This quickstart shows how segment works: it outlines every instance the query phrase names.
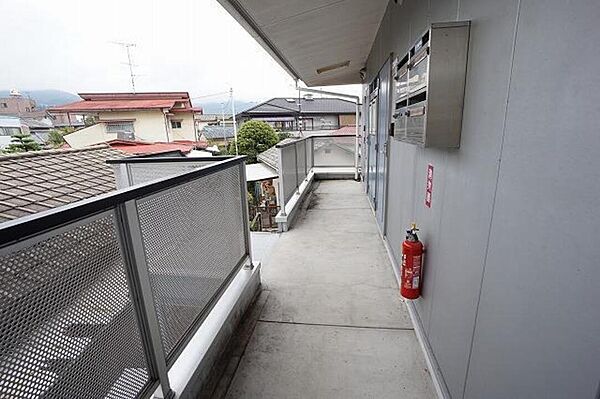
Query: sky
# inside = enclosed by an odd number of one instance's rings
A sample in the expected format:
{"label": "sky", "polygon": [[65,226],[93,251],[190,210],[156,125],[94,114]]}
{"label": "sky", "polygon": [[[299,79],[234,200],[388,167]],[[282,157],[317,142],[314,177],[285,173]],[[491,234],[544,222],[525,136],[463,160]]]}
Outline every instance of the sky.
{"label": "sky", "polygon": [[[0,89],[16,88],[20,90],[57,89],[75,93],[79,92],[132,91],[125,49],[113,42],[128,42],[137,44],[132,50],[136,79],[136,91],[187,91],[199,101],[222,101],[225,96],[212,94],[227,92],[232,86],[236,100],[261,101],[271,97],[297,95],[294,81],[215,0],[78,0],[0,0],[0,37],[4,38],[0,50],[2,65],[0,72]],[[352,94],[359,94],[358,85],[348,86],[333,86],[326,89]]]}

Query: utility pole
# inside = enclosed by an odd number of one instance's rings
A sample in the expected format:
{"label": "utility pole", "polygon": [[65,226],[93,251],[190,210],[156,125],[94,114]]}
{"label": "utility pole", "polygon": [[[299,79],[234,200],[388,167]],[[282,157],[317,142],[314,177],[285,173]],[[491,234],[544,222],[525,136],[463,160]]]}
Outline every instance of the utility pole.
{"label": "utility pole", "polygon": [[123,47],[126,49],[127,56],[128,62],[122,64],[128,65],[129,67],[132,90],[132,91],[135,95],[136,91],[135,86],[135,81],[134,66],[135,66],[132,60],[131,49],[131,48],[136,46],[136,43],[114,42],[113,43]]}
{"label": "utility pole", "polygon": [[233,124],[234,132],[234,137],[235,145],[236,155],[239,155],[238,150],[237,130],[236,119],[235,109],[233,93],[233,88],[230,88],[230,95],[231,107]]}
{"label": "utility pole", "polygon": [[223,136],[226,147],[226,149],[228,144],[227,142],[227,138],[225,126],[225,112],[224,114],[225,108],[225,102],[223,102],[221,103],[222,113],[222,119],[221,126],[223,127],[222,132],[223,130]]}

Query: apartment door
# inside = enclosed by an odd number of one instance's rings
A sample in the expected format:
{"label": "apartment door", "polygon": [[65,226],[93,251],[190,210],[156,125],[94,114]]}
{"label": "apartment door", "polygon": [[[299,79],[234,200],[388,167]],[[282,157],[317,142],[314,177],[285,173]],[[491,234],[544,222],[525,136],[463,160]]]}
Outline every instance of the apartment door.
{"label": "apartment door", "polygon": [[379,93],[377,97],[377,107],[378,111],[377,118],[377,146],[376,161],[377,165],[376,170],[376,185],[375,208],[377,221],[382,231],[384,230],[385,208],[386,186],[387,158],[387,141],[389,136],[390,106],[390,90],[391,68],[390,59],[388,59],[380,71],[378,76],[379,82]]}
{"label": "apartment door", "polygon": [[369,103],[368,114],[367,137],[368,154],[367,161],[367,193],[372,206],[375,208],[376,198],[376,170],[377,162],[376,164],[377,150],[377,97],[375,96]]}

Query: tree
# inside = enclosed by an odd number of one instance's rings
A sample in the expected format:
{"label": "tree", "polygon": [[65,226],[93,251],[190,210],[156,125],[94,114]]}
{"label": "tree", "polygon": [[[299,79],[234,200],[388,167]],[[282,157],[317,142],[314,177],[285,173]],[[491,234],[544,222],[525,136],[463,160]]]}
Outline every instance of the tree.
{"label": "tree", "polygon": [[89,116],[89,115],[84,117],[84,124],[85,126],[89,126],[93,125],[98,122],[94,116]]}
{"label": "tree", "polygon": [[[242,155],[247,155],[248,158],[247,163],[256,163],[258,154],[270,148],[279,142],[279,138],[272,127],[265,122],[252,120],[244,123],[241,127],[238,133],[238,152]],[[235,143],[231,142],[229,152],[235,154]]]}
{"label": "tree", "polygon": [[50,131],[48,137],[47,144],[54,148],[58,148],[62,146],[65,142],[64,135],[71,133],[74,129],[70,127],[63,127],[65,128],[54,129]]}
{"label": "tree", "polygon": [[26,133],[17,133],[12,136],[11,142],[4,151],[8,153],[16,153],[41,150],[41,145],[34,140],[30,134]]}
{"label": "tree", "polygon": [[277,131],[278,136],[279,140],[280,141],[284,140],[284,139],[292,137],[292,134],[289,132],[285,132]]}

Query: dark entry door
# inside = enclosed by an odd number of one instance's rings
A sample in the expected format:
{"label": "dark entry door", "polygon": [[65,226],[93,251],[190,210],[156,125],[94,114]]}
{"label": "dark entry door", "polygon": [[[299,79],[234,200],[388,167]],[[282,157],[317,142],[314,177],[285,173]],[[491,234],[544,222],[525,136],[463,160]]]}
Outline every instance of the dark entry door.
{"label": "dark entry door", "polygon": [[375,91],[369,98],[368,114],[367,135],[368,156],[367,163],[367,191],[368,197],[373,207],[375,208],[376,201],[377,161],[377,92]]}
{"label": "dark entry door", "polygon": [[387,163],[387,142],[389,135],[388,131],[390,123],[390,90],[391,68],[389,57],[379,73],[379,93],[377,97],[377,111],[377,151],[376,155],[377,161],[376,173],[375,208],[377,221],[382,231],[384,230],[385,208],[385,199]]}

